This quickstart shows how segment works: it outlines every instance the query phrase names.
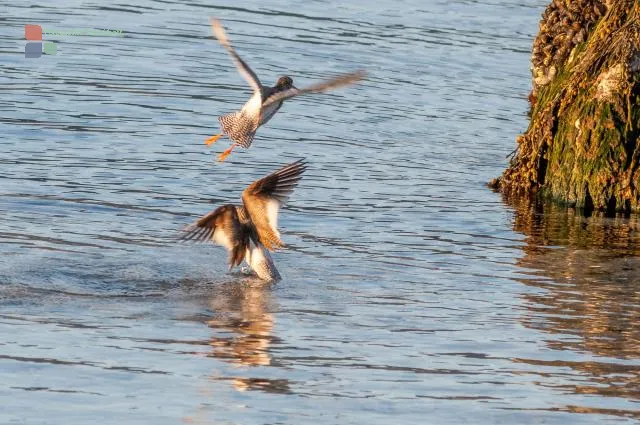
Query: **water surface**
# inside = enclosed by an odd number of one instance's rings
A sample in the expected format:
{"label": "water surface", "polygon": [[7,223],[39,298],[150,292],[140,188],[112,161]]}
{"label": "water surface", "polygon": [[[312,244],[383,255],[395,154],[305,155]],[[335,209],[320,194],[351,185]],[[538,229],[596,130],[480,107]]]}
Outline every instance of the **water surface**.
{"label": "water surface", "polygon": [[[2,2],[0,128],[0,423],[87,425],[98,417],[120,424],[252,424],[527,423],[631,423],[639,418],[640,392],[638,218],[582,217],[557,207],[505,200],[484,185],[502,171],[517,134],[526,128],[530,48],[545,1],[350,1],[341,3],[276,1],[223,3],[147,0],[134,4],[67,0],[49,4]],[[288,249],[274,254],[284,281],[268,287],[237,274],[225,274],[226,255],[220,247],[177,244],[176,231],[222,202],[237,202],[244,186],[281,165],[305,156],[311,165],[279,220]],[[291,101],[259,134],[250,150],[236,152],[222,165],[213,160],[226,145],[220,141],[211,152],[201,142],[217,131],[216,117],[240,105],[250,93],[221,47],[210,36],[208,16],[222,17],[237,48],[266,83],[288,71],[300,87],[329,75],[365,67],[371,73],[366,83],[334,93]],[[23,26],[30,23],[49,29],[104,28],[122,30],[124,37],[44,36],[57,44],[57,55],[25,60]]]}

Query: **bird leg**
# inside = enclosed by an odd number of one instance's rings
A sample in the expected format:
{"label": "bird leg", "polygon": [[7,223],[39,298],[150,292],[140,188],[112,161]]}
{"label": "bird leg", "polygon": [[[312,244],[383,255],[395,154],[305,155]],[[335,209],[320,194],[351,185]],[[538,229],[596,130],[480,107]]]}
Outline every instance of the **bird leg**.
{"label": "bird leg", "polygon": [[218,160],[221,162],[225,160],[232,152],[234,148],[237,144],[235,143],[233,143],[229,148],[219,155]]}
{"label": "bird leg", "polygon": [[220,138],[224,135],[224,133],[220,133],[220,134],[215,135],[207,139],[206,139],[204,143],[208,146],[212,145],[214,143]]}

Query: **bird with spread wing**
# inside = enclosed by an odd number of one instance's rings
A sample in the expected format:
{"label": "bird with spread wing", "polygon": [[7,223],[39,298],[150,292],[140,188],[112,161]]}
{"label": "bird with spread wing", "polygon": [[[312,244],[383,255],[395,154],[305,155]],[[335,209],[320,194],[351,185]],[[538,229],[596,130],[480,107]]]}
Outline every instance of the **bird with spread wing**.
{"label": "bird with spread wing", "polygon": [[218,40],[229,53],[238,71],[253,89],[253,95],[245,104],[241,110],[218,117],[223,132],[209,138],[204,142],[209,146],[226,134],[232,141],[232,145],[219,156],[219,160],[223,161],[232,151],[235,146],[239,145],[245,148],[249,148],[258,128],[269,121],[280,108],[285,100],[304,94],[322,92],[352,84],[362,79],[365,75],[365,71],[359,71],[342,75],[301,89],[294,87],[292,78],[285,76],[280,77],[273,87],[264,86],[252,70],[236,52],[229,40],[221,23],[216,19],[211,19],[213,33]]}
{"label": "bird with spread wing", "polygon": [[245,189],[242,195],[242,206],[227,204],[219,207],[185,228],[181,239],[186,241],[213,242],[225,247],[229,253],[229,270],[245,261],[262,280],[276,281],[281,279],[269,252],[284,246],[280,238],[277,223],[279,210],[297,185],[306,167],[304,160],[299,160],[281,168],[269,175],[254,182]]}

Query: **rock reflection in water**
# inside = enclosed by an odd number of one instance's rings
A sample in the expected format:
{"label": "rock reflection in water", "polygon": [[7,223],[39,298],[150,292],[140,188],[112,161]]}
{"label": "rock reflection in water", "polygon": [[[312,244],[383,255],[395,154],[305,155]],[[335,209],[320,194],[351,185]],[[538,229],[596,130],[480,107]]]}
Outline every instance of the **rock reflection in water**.
{"label": "rock reflection in water", "polygon": [[[217,293],[209,300],[209,305],[213,312],[213,317],[207,320],[206,324],[216,331],[210,340],[210,344],[213,349],[211,356],[233,364],[239,367],[267,367],[272,365],[273,358],[269,351],[275,338],[272,334],[274,326],[273,316],[270,312],[273,301],[270,286],[266,284],[253,282],[252,284],[240,283],[230,285]],[[238,377],[222,378],[231,380],[235,389],[240,391],[253,390],[261,390],[266,392],[281,393],[289,393],[289,386],[287,381],[283,379],[270,379],[259,377]]]}
{"label": "rock reflection in water", "polygon": [[[570,367],[588,379],[557,387],[578,394],[597,394],[602,396],[621,397],[633,402],[640,399],[640,368],[637,361],[640,357],[640,221],[638,216],[609,218],[596,214],[587,218],[560,206],[533,202],[528,200],[509,201],[515,209],[514,229],[525,235],[524,255],[517,264],[528,270],[527,277],[519,280],[530,287],[541,289],[525,294],[526,312],[522,319],[524,326],[550,333],[552,337],[545,342],[548,347],[557,350],[569,350],[578,356],[578,361],[566,360],[549,360],[515,359],[515,361],[545,367]],[[567,406],[565,410],[586,413],[601,413],[601,409],[575,406]],[[606,413],[638,417],[640,413],[629,410],[611,411]]]}

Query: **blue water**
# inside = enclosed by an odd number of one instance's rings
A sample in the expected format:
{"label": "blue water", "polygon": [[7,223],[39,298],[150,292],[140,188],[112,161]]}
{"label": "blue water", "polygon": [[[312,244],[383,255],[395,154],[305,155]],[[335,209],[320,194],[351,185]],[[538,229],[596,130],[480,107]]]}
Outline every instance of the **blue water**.
{"label": "blue water", "polygon": [[[640,299],[637,218],[580,217],[561,208],[503,199],[484,185],[503,171],[518,134],[527,128],[530,48],[545,1],[457,1],[235,2],[232,6],[201,1],[146,0],[137,4],[65,0],[53,3],[1,2],[0,79],[0,423],[85,425],[96,421],[125,424],[424,424],[632,423],[640,417]],[[239,202],[244,186],[284,164],[305,156],[311,165],[279,219],[286,248],[273,256],[285,280],[270,287],[226,270],[226,254],[221,247],[177,243],[179,229],[224,202]],[[210,36],[209,19],[220,16],[238,50],[266,84],[286,71],[300,87],[338,73],[364,68],[370,72],[365,83],[331,93],[292,100],[258,134],[250,150],[238,150],[222,165],[214,157],[229,145],[221,140],[209,150],[202,142],[217,131],[217,116],[237,109],[251,93],[220,45]],[[123,37],[46,36],[57,45],[57,55],[24,59],[24,24],[39,24],[46,30],[97,28],[121,30]]]}

